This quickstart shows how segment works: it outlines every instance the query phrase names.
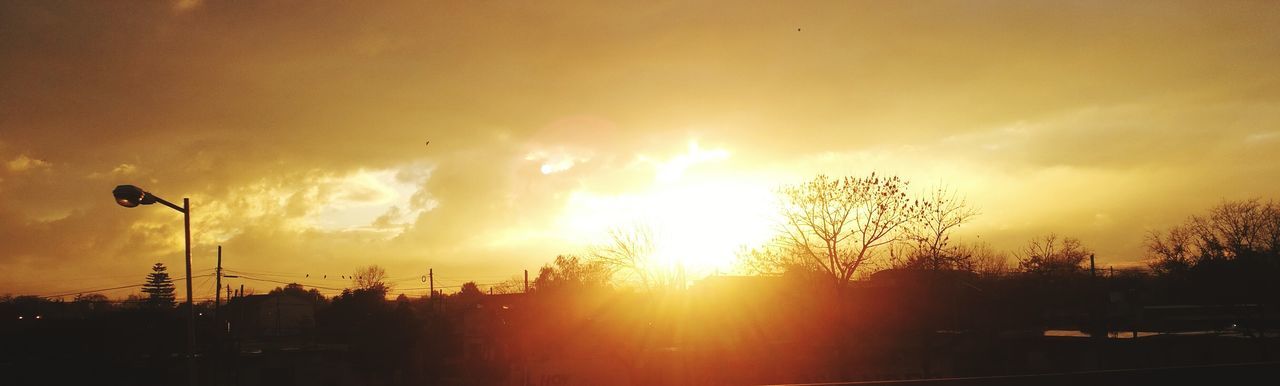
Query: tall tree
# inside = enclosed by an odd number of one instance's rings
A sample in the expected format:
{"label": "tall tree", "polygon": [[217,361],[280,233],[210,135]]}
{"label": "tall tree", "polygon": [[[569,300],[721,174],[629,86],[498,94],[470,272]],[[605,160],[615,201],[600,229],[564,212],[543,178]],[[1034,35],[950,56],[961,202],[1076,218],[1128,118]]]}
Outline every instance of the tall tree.
{"label": "tall tree", "polygon": [[781,219],[779,236],[768,248],[772,251],[762,251],[753,255],[771,258],[776,267],[801,267],[823,273],[836,284],[842,285],[850,280],[875,256],[902,236],[902,229],[921,215],[923,206],[918,200],[909,199],[906,189],[909,183],[896,176],[886,177],[873,173],[866,177],[831,178],[822,174],[804,183],[779,188]]}
{"label": "tall tree", "polygon": [[161,308],[171,308],[174,304],[174,286],[166,268],[163,263],[157,263],[152,268],[153,272],[148,274],[146,283],[142,287],[141,291],[147,295],[145,303],[148,307]]}

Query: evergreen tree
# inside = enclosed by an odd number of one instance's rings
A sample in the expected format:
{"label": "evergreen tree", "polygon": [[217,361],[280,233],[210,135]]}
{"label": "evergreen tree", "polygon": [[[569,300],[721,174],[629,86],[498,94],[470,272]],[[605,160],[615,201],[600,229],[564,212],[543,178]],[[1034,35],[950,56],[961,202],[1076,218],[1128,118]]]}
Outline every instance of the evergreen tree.
{"label": "evergreen tree", "polygon": [[145,301],[146,306],[157,308],[171,308],[174,304],[174,286],[165,266],[161,263],[156,263],[153,267],[153,272],[147,275],[147,281],[140,290],[148,295]]}

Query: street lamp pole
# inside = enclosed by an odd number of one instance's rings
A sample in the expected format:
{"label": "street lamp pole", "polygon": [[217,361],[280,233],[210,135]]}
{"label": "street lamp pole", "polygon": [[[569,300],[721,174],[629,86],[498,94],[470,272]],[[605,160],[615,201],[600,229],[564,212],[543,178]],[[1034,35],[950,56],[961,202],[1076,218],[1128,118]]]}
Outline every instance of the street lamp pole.
{"label": "street lamp pole", "polygon": [[190,386],[196,386],[196,373],[194,353],[196,349],[195,344],[196,311],[194,310],[191,255],[190,209],[189,204],[189,198],[183,197],[184,234],[186,275],[186,291],[188,314],[188,355],[188,359]]}
{"label": "street lamp pole", "polygon": [[183,198],[183,203],[181,207],[132,185],[119,185],[113,191],[116,202],[123,207],[130,208],[140,205],[148,205],[158,202],[182,213],[184,217],[184,231],[186,286],[186,300],[188,312],[187,351],[187,361],[189,377],[189,385],[196,386],[197,382],[195,359],[195,314],[193,298],[193,291],[191,261],[190,207],[188,198]]}

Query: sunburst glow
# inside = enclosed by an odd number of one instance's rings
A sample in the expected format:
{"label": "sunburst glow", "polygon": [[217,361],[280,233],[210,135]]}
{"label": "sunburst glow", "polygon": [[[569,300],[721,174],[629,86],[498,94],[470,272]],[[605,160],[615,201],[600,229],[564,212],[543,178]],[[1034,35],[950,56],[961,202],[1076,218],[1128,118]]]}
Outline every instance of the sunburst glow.
{"label": "sunburst glow", "polygon": [[724,272],[733,268],[735,253],[741,246],[758,244],[770,237],[772,229],[770,217],[775,199],[769,186],[734,175],[699,172],[695,170],[699,164],[727,161],[731,152],[721,148],[703,149],[695,142],[690,142],[687,152],[662,161],[641,158],[654,168],[654,180],[647,189],[633,193],[607,195],[578,190],[571,195],[562,223],[571,239],[583,245],[599,244],[606,241],[610,229],[640,226],[652,230],[654,245],[653,260],[658,269],[683,269],[690,280],[720,271]]}

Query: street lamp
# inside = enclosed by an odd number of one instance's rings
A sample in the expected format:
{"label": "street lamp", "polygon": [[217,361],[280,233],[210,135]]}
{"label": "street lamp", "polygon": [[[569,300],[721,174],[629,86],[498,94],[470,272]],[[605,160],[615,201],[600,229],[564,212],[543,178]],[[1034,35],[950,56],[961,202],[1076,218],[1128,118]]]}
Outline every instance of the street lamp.
{"label": "street lamp", "polygon": [[150,205],[158,202],[184,214],[184,222],[186,277],[186,294],[188,313],[188,346],[187,359],[189,371],[190,385],[194,386],[196,382],[196,370],[194,362],[195,342],[195,313],[192,293],[191,266],[191,244],[189,199],[184,197],[182,206],[176,205],[133,185],[119,185],[112,192],[118,205],[128,208],[132,208],[141,205]]}

